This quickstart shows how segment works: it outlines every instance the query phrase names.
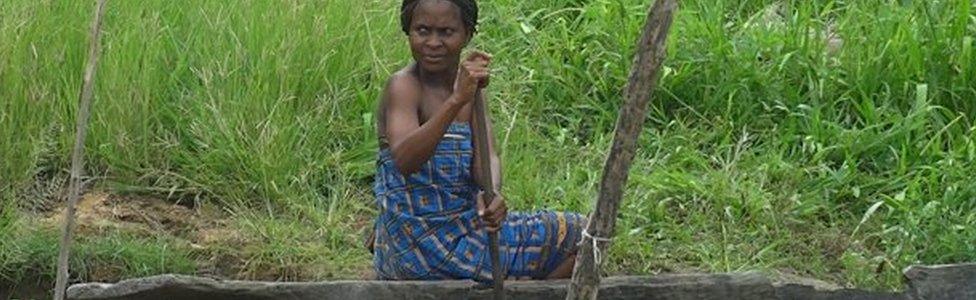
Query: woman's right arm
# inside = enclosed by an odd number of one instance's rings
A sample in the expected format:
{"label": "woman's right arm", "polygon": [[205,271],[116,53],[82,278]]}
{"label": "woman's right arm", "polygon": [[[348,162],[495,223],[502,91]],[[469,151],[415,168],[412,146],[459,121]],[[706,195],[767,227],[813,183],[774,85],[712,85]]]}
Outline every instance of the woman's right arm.
{"label": "woman's right arm", "polygon": [[385,90],[383,100],[386,104],[386,134],[395,165],[401,174],[408,175],[418,171],[424,163],[428,161],[433,154],[436,146],[465,103],[452,96],[435,112],[431,118],[421,126],[418,113],[421,101],[421,91],[420,84],[415,77],[405,74],[396,74],[390,79]]}
{"label": "woman's right arm", "polygon": [[421,126],[418,113],[422,99],[421,84],[417,78],[403,72],[395,74],[388,83],[384,95],[387,110],[385,128],[395,164],[401,174],[408,175],[418,171],[423,164],[430,159],[437,145],[449,126],[456,118],[459,111],[473,100],[481,82],[490,77],[488,66],[491,56],[479,51],[474,51],[459,64],[452,94],[429,119]]}

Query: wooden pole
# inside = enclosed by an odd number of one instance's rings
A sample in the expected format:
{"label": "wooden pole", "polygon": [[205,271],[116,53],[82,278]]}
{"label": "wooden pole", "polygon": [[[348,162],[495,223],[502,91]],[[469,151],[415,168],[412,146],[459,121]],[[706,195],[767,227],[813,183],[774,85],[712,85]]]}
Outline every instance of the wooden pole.
{"label": "wooden pole", "polygon": [[71,177],[68,201],[64,216],[64,221],[58,261],[54,300],[64,300],[66,289],[69,274],[68,269],[70,250],[75,222],[75,209],[80,194],[84,164],[84,148],[90,114],[91,99],[93,95],[95,77],[100,50],[101,25],[107,0],[99,0],[91,26],[91,37],[87,64],[83,79],[83,83],[79,98],[79,106],[76,121],[76,137],[72,155]]}
{"label": "wooden pole", "polygon": [[[491,155],[489,151],[490,137],[487,131],[488,121],[488,117],[487,108],[482,97],[476,97],[473,105],[475,120],[472,120],[477,123],[475,134],[479,142],[475,145],[479,153],[480,172],[479,174],[482,179],[482,190],[486,199],[484,204],[487,209],[495,196],[493,185],[494,186],[491,169]],[[497,232],[489,232],[489,249],[492,266],[492,275],[494,294],[494,300],[500,300],[505,299],[504,288],[504,275],[500,261],[499,250],[499,240]]]}
{"label": "wooden pole", "polygon": [[677,0],[656,0],[648,14],[624,96],[626,101],[620,110],[612,146],[605,165],[595,210],[590,216],[579,248],[572,278],[566,299],[596,299],[598,293],[603,253],[609,248],[609,237],[613,234],[617,213],[636,148],[636,143],[642,128],[648,104],[659,77],[659,69],[665,57],[665,46],[672,21],[673,14],[677,7]]}

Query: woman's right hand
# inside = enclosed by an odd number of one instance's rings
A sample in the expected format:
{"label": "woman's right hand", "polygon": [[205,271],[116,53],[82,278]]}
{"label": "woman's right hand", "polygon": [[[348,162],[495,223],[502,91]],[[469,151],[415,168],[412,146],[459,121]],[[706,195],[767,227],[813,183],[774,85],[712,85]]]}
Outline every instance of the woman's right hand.
{"label": "woman's right hand", "polygon": [[456,100],[463,105],[471,102],[475,97],[478,89],[486,87],[489,82],[490,76],[490,71],[489,66],[492,55],[476,50],[471,53],[460,63],[454,86],[454,93]]}

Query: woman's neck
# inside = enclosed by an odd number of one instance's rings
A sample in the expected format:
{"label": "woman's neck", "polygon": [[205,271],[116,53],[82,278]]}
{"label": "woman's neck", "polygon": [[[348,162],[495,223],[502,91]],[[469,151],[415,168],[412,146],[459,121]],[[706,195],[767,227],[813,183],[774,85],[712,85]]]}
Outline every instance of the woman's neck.
{"label": "woman's neck", "polygon": [[456,79],[457,71],[457,67],[452,68],[448,68],[444,71],[440,72],[430,72],[423,69],[419,65],[415,64],[415,67],[417,71],[418,77],[423,84],[441,87],[453,88],[453,85]]}

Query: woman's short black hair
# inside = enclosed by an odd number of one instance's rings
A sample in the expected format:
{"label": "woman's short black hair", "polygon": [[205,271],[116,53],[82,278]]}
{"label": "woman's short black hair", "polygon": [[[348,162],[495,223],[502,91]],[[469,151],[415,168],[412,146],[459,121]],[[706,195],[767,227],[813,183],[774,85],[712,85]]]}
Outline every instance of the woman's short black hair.
{"label": "woman's short black hair", "polygon": [[[454,4],[460,9],[462,21],[469,34],[473,34],[477,31],[478,15],[478,8],[476,0],[446,0]],[[417,7],[419,3],[426,0],[404,0],[401,7],[401,13],[400,17],[401,21],[401,27],[404,33],[409,34],[410,27],[413,17],[415,8]]]}

